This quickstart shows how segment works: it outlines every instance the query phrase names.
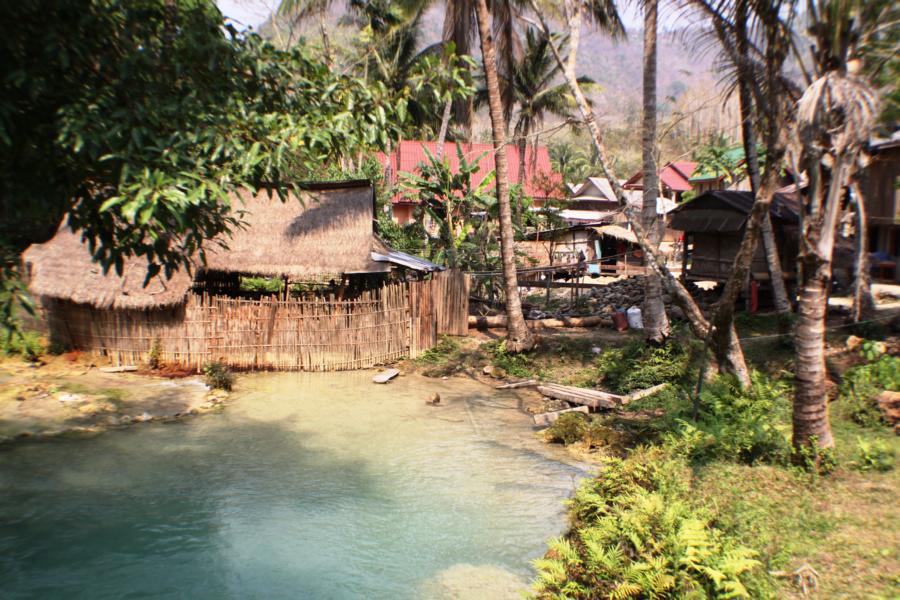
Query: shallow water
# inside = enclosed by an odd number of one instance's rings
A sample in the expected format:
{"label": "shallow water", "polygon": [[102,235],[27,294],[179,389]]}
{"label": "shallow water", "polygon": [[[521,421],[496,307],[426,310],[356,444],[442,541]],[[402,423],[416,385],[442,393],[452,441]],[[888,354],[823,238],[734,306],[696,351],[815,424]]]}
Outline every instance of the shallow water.
{"label": "shallow water", "polygon": [[[153,424],[105,434],[95,439],[28,444],[0,453],[0,596],[7,598],[422,598],[513,598],[531,577],[530,561],[542,554],[547,539],[565,529],[564,500],[584,472],[533,437],[529,417],[517,409],[517,398],[465,380],[437,381],[406,375],[383,387],[371,383],[371,373],[261,374],[240,378],[241,391],[225,412],[175,424]],[[441,394],[443,407],[426,406],[425,400],[435,390]]]}

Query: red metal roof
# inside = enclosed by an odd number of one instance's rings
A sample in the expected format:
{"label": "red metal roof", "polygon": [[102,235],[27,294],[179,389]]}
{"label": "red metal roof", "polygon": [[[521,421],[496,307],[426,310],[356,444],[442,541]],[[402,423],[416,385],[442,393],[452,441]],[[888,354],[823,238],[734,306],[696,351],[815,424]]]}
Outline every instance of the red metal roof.
{"label": "red metal roof", "polygon": [[[660,182],[673,191],[680,192],[692,190],[692,186],[689,180],[691,176],[697,167],[697,163],[689,161],[676,161],[666,164],[659,172],[659,176]],[[642,172],[638,172],[631,177],[623,186],[629,189],[642,189]]]}
{"label": "red metal roof", "polygon": [[[537,198],[562,198],[561,186],[562,180],[560,175],[553,172],[546,147],[540,146],[536,149],[532,146],[527,146],[525,155],[526,165],[524,188],[526,195]],[[391,185],[399,182],[401,173],[415,173],[420,163],[427,162],[426,148],[432,155],[436,155],[437,143],[424,141],[402,141],[390,154],[391,174]],[[473,175],[473,184],[478,186],[495,168],[495,160],[492,143],[460,143],[465,160],[472,161],[484,154],[479,161],[479,171]],[[507,144],[510,183],[514,184],[519,182],[519,148],[512,144]],[[444,148],[444,158],[448,160],[453,171],[457,173],[459,165],[455,142],[446,142]],[[395,203],[410,203],[409,199],[398,195],[391,200]],[[384,153],[378,153],[377,158],[384,166],[389,158]]]}

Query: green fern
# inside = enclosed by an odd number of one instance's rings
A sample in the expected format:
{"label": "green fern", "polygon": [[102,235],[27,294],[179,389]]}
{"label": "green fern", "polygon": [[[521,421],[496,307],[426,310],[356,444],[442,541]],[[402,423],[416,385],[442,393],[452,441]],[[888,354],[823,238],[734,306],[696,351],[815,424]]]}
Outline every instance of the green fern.
{"label": "green fern", "polygon": [[759,580],[766,578],[753,551],[737,544],[711,525],[709,515],[692,505],[685,463],[659,448],[637,450],[627,459],[610,459],[600,477],[582,484],[572,503],[575,527],[568,537],[553,539],[546,557],[535,562],[538,575],[534,585],[534,597],[543,600],[567,599],[572,600],[655,598],[750,598],[750,589],[764,589]]}

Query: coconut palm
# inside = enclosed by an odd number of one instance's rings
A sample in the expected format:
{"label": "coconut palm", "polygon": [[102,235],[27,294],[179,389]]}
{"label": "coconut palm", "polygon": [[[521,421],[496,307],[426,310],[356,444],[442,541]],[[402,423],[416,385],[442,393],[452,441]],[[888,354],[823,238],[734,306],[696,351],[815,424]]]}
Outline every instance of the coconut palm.
{"label": "coconut palm", "polygon": [[859,2],[851,0],[810,0],[810,33],[815,42],[811,51],[813,72],[820,74],[808,87],[798,103],[795,145],[792,149],[792,160],[806,168],[808,191],[804,198],[804,217],[801,228],[800,261],[802,266],[795,342],[797,355],[795,371],[797,384],[793,410],[793,444],[799,455],[807,448],[834,446],[829,422],[825,362],[825,321],[834,245],[846,188],[857,169],[861,150],[871,134],[879,114],[877,96],[865,79],[855,72],[853,61],[860,51],[858,43],[866,38],[867,30],[878,27],[878,22],[867,20]]}
{"label": "coconut palm", "polygon": [[[657,132],[656,134],[657,110],[656,77],[657,73],[657,28],[658,4],[657,0],[644,0],[643,5],[644,20],[643,61],[643,109],[642,132],[643,184],[643,203],[641,216],[644,228],[648,234],[647,241],[654,249],[658,249],[662,237],[664,224],[657,214],[657,201],[659,188],[656,158]],[[659,273],[648,271],[645,278],[643,310],[644,332],[646,340],[660,345],[669,336],[670,330],[662,295],[662,282]]]}
{"label": "coconut palm", "polygon": [[[508,83],[517,109],[514,116],[508,111],[512,120],[512,130],[519,149],[519,184],[524,182],[526,170],[526,151],[529,141],[536,148],[539,144],[539,132],[546,117],[550,115],[569,121],[574,119],[574,101],[565,82],[554,84],[559,78],[561,69],[554,59],[549,48],[549,40],[535,28],[529,27],[526,32],[525,48],[521,60],[514,65],[511,79]],[[578,81],[585,87],[594,83],[589,77],[579,77]],[[556,42],[562,47],[566,46],[564,37]]]}
{"label": "coconut palm", "polygon": [[497,64],[490,26],[490,14],[485,0],[475,0],[476,14],[489,99],[489,108],[495,157],[497,194],[499,214],[501,256],[507,316],[507,333],[506,348],[512,352],[520,352],[530,350],[534,345],[534,338],[525,322],[519,295],[515,260],[514,235],[510,203],[505,127]]}
{"label": "coconut palm", "polygon": [[[526,31],[524,55],[514,64],[510,80],[506,82],[507,89],[511,91],[515,106],[503,106],[504,125],[507,131],[512,123],[512,132],[517,144],[519,157],[518,184],[524,184],[529,165],[526,160],[526,152],[529,142],[535,149],[539,143],[540,130],[546,117],[550,115],[569,121],[574,119],[574,101],[566,83],[556,83],[562,71],[553,57],[549,47],[550,40],[538,30],[530,26]],[[475,95],[475,108],[488,101],[487,89],[483,87]],[[578,81],[584,86],[591,86],[594,81],[587,77],[579,77]],[[521,226],[520,206],[516,205],[516,221]],[[565,47],[565,39],[561,38],[555,41],[561,47]]]}

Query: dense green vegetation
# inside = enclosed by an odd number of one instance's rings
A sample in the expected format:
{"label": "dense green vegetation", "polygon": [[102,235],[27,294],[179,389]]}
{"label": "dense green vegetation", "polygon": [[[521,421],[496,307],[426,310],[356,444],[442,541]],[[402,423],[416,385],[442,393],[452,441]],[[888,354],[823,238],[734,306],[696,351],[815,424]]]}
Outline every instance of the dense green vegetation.
{"label": "dense green vegetation", "polygon": [[205,382],[210,388],[228,391],[232,390],[234,383],[234,375],[228,366],[223,363],[215,361],[204,364],[202,370]]}
{"label": "dense green vegetation", "polygon": [[[890,527],[885,540],[868,547],[883,524],[897,517],[890,500],[898,482],[896,463],[900,442],[882,419],[874,398],[883,389],[897,389],[898,357],[872,353],[873,343],[864,343],[846,358],[855,364],[843,375],[840,393],[831,410],[837,450],[824,457],[807,456],[805,465],[794,466],[789,440],[793,381],[783,364],[756,363],[767,371],[754,373],[751,387],[743,391],[733,378],[722,375],[704,383],[697,395],[697,366],[684,363],[649,352],[628,359],[631,370],[659,373],[661,362],[672,385],[656,395],[631,403],[622,413],[564,414],[544,432],[546,440],[575,447],[579,456],[592,458],[601,464],[599,476],[584,482],[570,505],[571,532],[550,542],[548,554],[536,563],[539,572],[534,593],[536,598],[638,598],[727,597],[780,598],[799,591],[793,572],[807,562],[819,573],[812,576],[824,597],[856,596],[865,588],[873,598],[888,598],[898,581],[889,573],[896,533]],[[620,348],[606,350],[596,360],[603,366],[613,352],[624,354],[636,343],[626,341]],[[745,336],[766,328],[760,319],[744,319]],[[597,367],[588,362],[583,371],[590,373]]]}
{"label": "dense green vegetation", "polygon": [[605,463],[603,476],[586,481],[578,490],[571,504],[572,534],[551,541],[547,556],[535,562],[539,572],[534,597],[549,600],[601,598],[732,598],[758,595],[768,587],[755,552],[714,526],[715,512],[696,503],[686,465],[659,448],[642,448],[633,452],[627,460],[611,459]]}

